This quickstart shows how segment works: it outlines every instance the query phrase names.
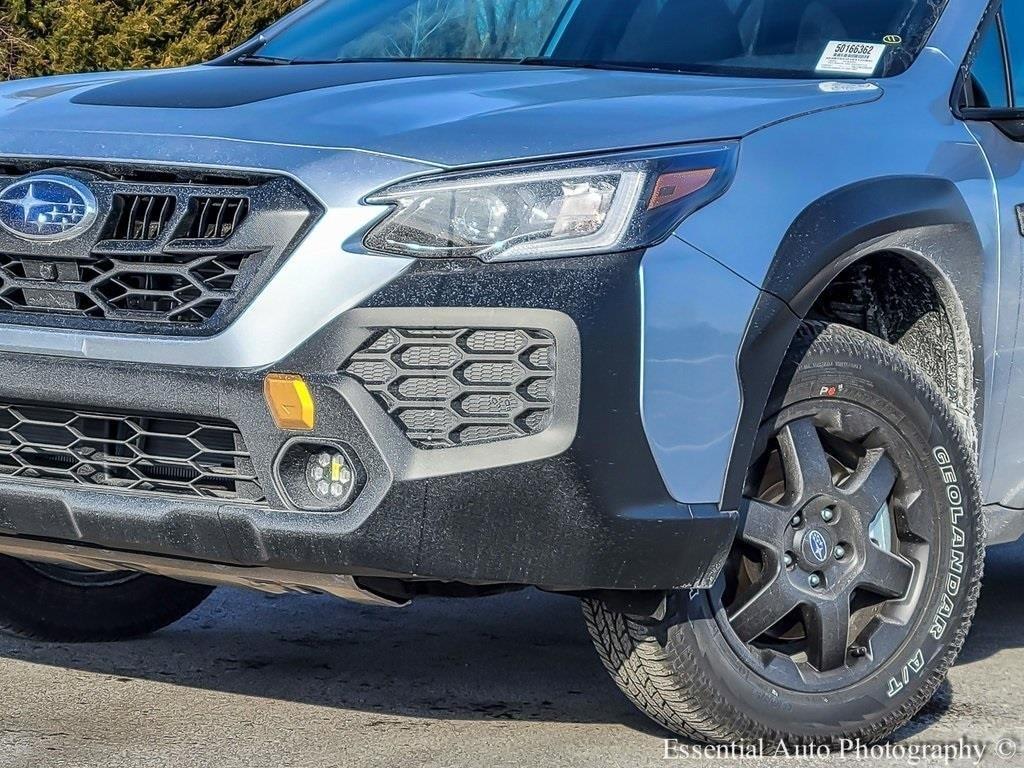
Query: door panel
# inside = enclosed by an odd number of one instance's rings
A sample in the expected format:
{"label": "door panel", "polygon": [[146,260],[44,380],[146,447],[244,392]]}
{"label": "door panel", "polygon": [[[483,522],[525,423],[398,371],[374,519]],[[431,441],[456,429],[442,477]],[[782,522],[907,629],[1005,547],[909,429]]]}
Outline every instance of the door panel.
{"label": "door panel", "polygon": [[[999,337],[993,347],[993,380],[988,382],[986,403],[987,415],[982,454],[982,478],[988,503],[1024,509],[1024,338],[1024,313],[1021,306],[1022,287],[1024,283],[1024,221],[1019,213],[1024,210],[1024,143],[1013,140],[994,124],[972,120],[967,125],[983,149],[995,180],[994,194],[1000,222],[1000,254],[997,302]],[[1024,105],[1024,3],[1009,3],[1005,17],[991,21],[980,42],[967,91],[971,107],[1010,108]],[[1006,65],[1015,55],[1021,65],[1020,84],[1016,85]]]}

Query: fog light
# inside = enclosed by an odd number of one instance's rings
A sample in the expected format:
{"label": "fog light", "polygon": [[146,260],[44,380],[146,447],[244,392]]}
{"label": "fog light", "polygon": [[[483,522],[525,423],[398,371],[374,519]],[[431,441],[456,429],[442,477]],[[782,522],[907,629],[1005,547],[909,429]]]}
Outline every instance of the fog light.
{"label": "fog light", "polygon": [[306,441],[301,438],[292,438],[281,450],[275,462],[274,470],[278,486],[292,508],[301,510],[316,511],[340,511],[348,508],[358,497],[366,483],[366,473],[355,450],[350,446],[339,441]]}
{"label": "fog light", "polygon": [[343,503],[348,500],[354,486],[355,474],[346,456],[338,451],[326,450],[309,456],[306,468],[306,478],[310,492],[322,500],[337,503]]}

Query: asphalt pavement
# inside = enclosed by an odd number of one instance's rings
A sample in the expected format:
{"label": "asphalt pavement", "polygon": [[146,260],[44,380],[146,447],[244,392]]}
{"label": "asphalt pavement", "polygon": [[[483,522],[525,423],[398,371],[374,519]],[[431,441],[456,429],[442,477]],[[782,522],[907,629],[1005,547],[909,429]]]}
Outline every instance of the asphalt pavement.
{"label": "asphalt pavement", "polygon": [[[0,638],[0,768],[183,766],[227,768],[465,766],[664,766],[666,733],[647,721],[620,695],[597,660],[584,629],[576,600],[529,591],[480,600],[426,600],[401,610],[355,606],[325,598],[273,597],[221,589],[195,615],[149,638],[119,645],[47,645]],[[934,748],[964,739],[986,747],[982,765],[1022,765],[1024,757],[1024,545],[992,549],[980,612],[965,652],[941,692],[899,736],[897,748],[931,750],[920,765],[977,764],[977,751],[959,753],[959,762],[934,757]],[[903,756],[848,755],[844,758],[813,756],[769,759],[706,756],[672,761],[672,765],[914,765],[912,751]],[[1008,739],[1021,747],[1019,756],[1009,759]]]}

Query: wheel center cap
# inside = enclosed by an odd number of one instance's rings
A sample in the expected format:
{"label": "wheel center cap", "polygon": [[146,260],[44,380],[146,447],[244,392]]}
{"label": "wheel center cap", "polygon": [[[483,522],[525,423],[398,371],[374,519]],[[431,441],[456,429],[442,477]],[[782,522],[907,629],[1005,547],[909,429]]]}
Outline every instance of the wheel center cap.
{"label": "wheel center cap", "polygon": [[813,528],[808,530],[802,538],[801,545],[801,553],[805,561],[815,567],[823,565],[828,559],[832,548],[830,538],[827,532],[819,528]]}

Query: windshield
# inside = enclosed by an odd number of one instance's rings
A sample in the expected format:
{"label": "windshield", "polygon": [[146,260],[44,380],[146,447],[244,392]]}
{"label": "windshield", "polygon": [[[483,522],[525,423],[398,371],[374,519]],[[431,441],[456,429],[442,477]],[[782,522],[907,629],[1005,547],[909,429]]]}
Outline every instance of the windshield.
{"label": "windshield", "polygon": [[266,43],[238,61],[250,63],[312,63],[360,60],[420,60],[493,61],[757,76],[821,78],[887,76],[904,71],[922,49],[947,0],[317,0]]}

